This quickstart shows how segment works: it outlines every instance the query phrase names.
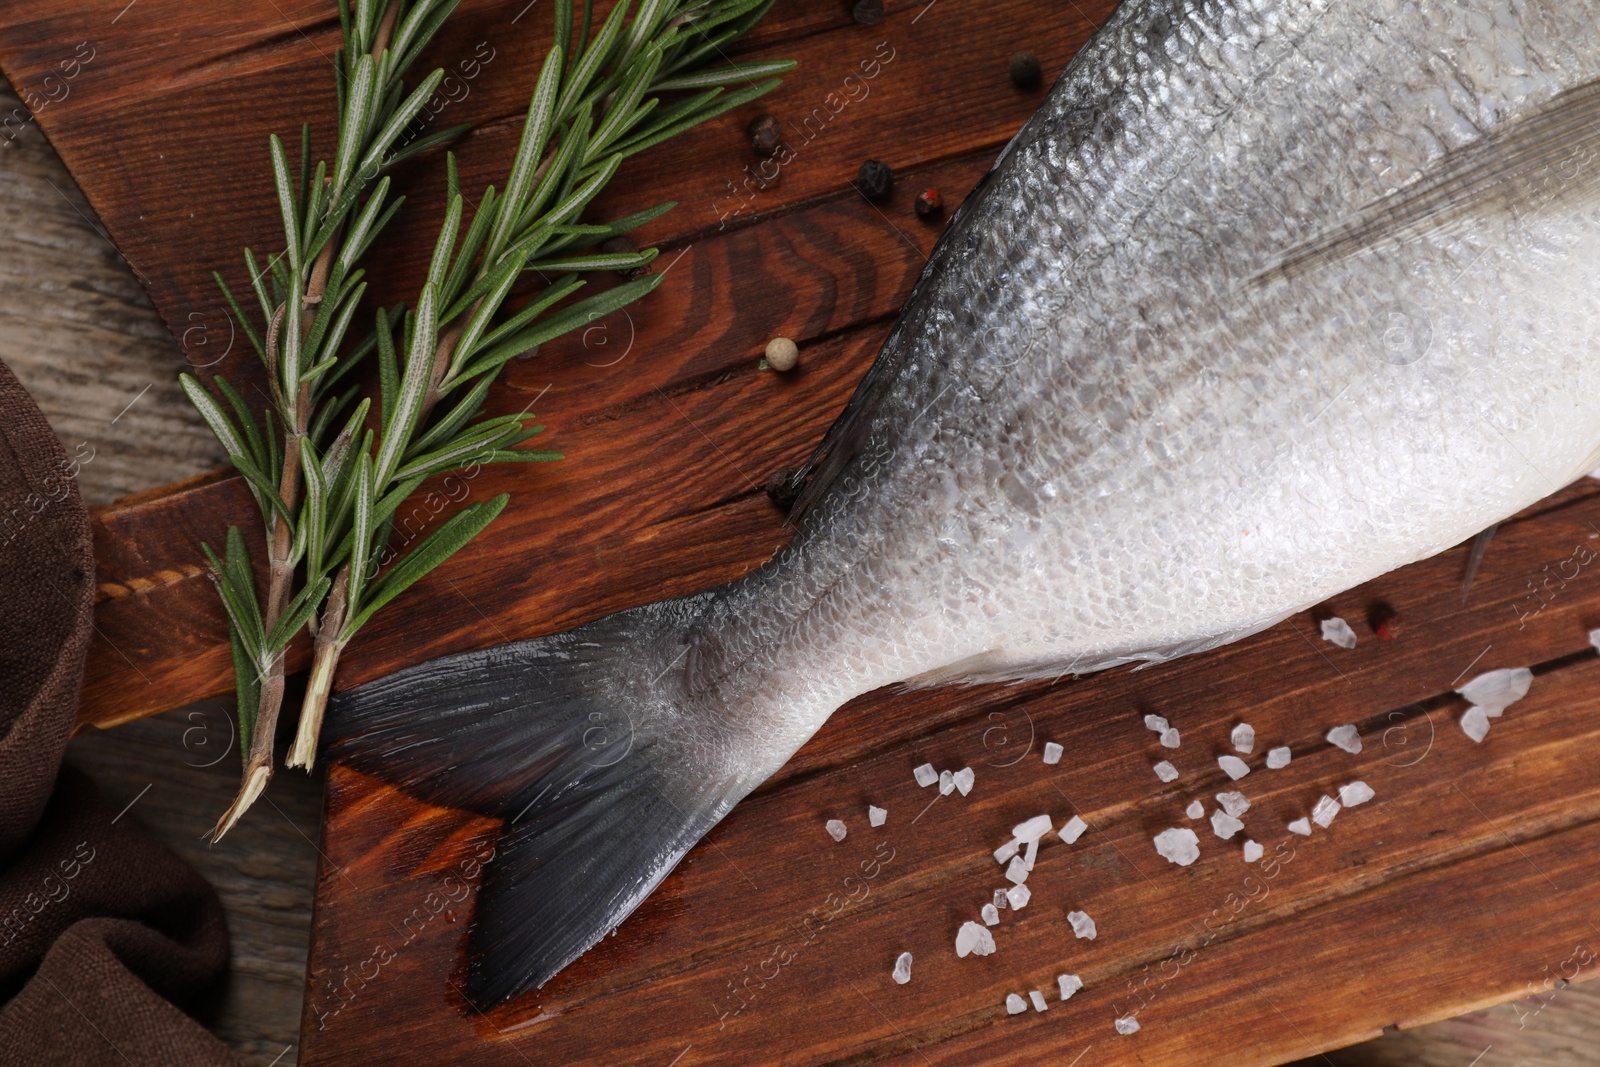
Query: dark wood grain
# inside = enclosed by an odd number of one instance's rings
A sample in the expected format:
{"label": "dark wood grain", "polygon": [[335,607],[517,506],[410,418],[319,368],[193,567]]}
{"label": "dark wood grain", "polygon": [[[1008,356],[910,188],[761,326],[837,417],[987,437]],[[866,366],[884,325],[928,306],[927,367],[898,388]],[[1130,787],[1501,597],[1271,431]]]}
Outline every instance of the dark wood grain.
{"label": "dark wood grain", "polygon": [[[1552,584],[1548,570],[1600,537],[1600,495],[1587,485],[1566,490],[1502,528],[1468,606],[1459,601],[1461,550],[1395,573],[1235,646],[1166,667],[1044,684],[872,694],[847,706],[771,781],[737,809],[621,929],[540,991],[483,1017],[457,992],[480,857],[494,847],[495,823],[424,806],[344,767],[331,767],[302,1045],[303,1062],[622,1063],[1083,1063],[1275,1063],[1518,995],[1592,933],[1597,896],[1586,870],[1600,831],[1593,692],[1600,670],[1584,636],[1600,619],[1592,571]],[[840,4],[782,4],[742,53],[798,57],[802,66],[779,93],[627,166],[602,208],[620,212],[671,197],[681,205],[644,235],[662,244],[666,282],[645,304],[510,369],[492,410],[536,409],[568,461],[435,484],[450,504],[406,513],[419,531],[467,499],[511,490],[514,503],[487,534],[366,630],[341,667],[344,686],[435,654],[558,630],[619,608],[727,580],[763,560],[788,534],[760,486],[807,455],[866,368],[938,233],[909,212],[917,188],[938,184],[954,205],[1039,100],[1007,82],[1005,58],[1027,46],[1058,72],[1111,3],[892,3],[880,27],[854,26]],[[253,1],[224,9],[73,2],[0,7],[0,67],[25,92],[87,38],[97,57],[38,117],[174,332],[223,319],[206,274],[273,230],[263,140],[305,115],[326,131],[326,65],[337,31],[324,4]],[[222,624],[195,545],[256,518],[238,480],[220,475],[123,502],[96,514],[99,631],[85,687],[85,720],[107,725],[219,692],[229,684]],[[449,65],[487,45],[496,56],[440,119],[478,125],[460,151],[468,189],[503,169],[543,34],[543,8],[469,0],[433,52]],[[1246,778],[1248,832],[1280,857],[1270,877],[1202,828],[1202,861],[1180,871],[1155,855],[1149,837],[1226,784],[1214,761],[1238,720],[1255,724],[1260,744],[1291,743],[1296,762]],[[1093,828],[1078,845],[1045,848],[1028,910],[1006,916],[995,957],[956,960],[952,936],[1002,880],[988,854],[1015,821],[1039,811],[1082,814]],[[1537,663],[1535,690],[1475,746],[1457,729],[1451,687],[1470,671]],[[438,162],[422,160],[399,178],[416,204],[375,278],[389,300],[415,280],[440,180]],[[741,127],[762,109],[780,116],[800,143],[779,184],[744,201],[729,189],[755,161]],[[1360,776],[1379,796],[1305,841],[1283,829],[1321,794]],[[1086,990],[1042,1016],[1006,1017],[1004,994],[1052,986],[1062,970],[1081,974]],[[910,780],[922,761],[978,769],[973,796],[935,801]],[[890,161],[902,178],[888,205],[868,206],[847,185],[866,155]],[[756,369],[760,347],[776,333],[802,342],[802,369],[785,377]],[[1320,642],[1314,622],[1331,611],[1349,618],[1363,638],[1351,653]],[[1362,622],[1378,600],[1402,611],[1400,637],[1381,643]],[[1168,716],[1186,739],[1170,754],[1138,723],[1147,710]],[[1359,724],[1367,749],[1353,758],[1320,740],[1330,725]],[[1081,906],[1100,922],[1095,942],[1074,940],[1064,915]],[[900,950],[917,956],[911,985],[895,987],[888,972]],[[862,99],[839,96],[873,57],[883,57]],[[1163,787],[1149,768],[1167,755],[1184,774]],[[852,834],[837,846],[821,830],[826,818],[846,818]],[[1123,1038],[1111,1020],[1138,1007],[1142,1031]],[[248,359],[235,352],[216,368],[248,382]],[[1068,748],[1058,768],[1038,762],[1046,738]],[[866,827],[867,802],[891,810],[881,831]]]}

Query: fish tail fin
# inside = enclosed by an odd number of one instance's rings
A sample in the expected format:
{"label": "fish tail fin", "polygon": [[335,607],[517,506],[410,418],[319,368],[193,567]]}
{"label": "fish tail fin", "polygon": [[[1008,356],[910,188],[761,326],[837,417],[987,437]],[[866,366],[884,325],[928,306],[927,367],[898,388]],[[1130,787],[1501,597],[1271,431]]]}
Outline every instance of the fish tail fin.
{"label": "fish tail fin", "polygon": [[541,985],[620,924],[748,788],[700,765],[675,729],[674,678],[654,677],[646,663],[671,660],[671,647],[687,643],[685,601],[634,608],[564,633],[426,662],[342,694],[333,707],[334,757],[431,802],[502,818],[503,830],[483,877],[469,943],[468,998],[480,1006],[492,1006]]}

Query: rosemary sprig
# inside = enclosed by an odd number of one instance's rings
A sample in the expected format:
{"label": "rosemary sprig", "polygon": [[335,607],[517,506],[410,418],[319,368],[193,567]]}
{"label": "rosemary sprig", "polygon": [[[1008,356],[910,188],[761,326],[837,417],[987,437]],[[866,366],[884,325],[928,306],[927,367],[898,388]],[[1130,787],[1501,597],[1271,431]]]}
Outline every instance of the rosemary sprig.
{"label": "rosemary sprig", "polygon": [[[661,281],[654,273],[576,300],[589,274],[647,267],[658,250],[606,254],[592,249],[667,212],[672,202],[607,222],[579,221],[624,159],[773,89],[790,61],[727,64],[722,51],[762,18],[775,0],[620,0],[595,30],[591,0],[557,0],[553,41],[531,96],[518,150],[502,186],[487,188],[469,214],[453,155],[447,155],[446,213],[423,286],[412,304],[376,309],[373,331],[356,340],[349,331],[366,289],[358,263],[401,205],[382,170],[461,134],[459,127],[403,144],[399,138],[440,83],[437,69],[408,94],[400,81],[459,0],[339,0],[344,44],[336,69],[339,143],[332,163],[311,164],[309,127],[302,131],[298,181],[276,136],[269,143],[285,248],[261,269],[252,251],[244,252],[263,327],[258,331],[219,275],[217,279],[268,372],[270,403],[260,417],[225,379],[217,378],[218,399],[186,375],[183,386],[245,478],[266,522],[269,578],[263,607],[242,535],[231,527],[221,560],[206,547],[229,622],[245,764],[240,795],[212,832],[218,839],[261,794],[272,774],[272,749],[284,688],[284,650],[308,625],[315,639],[312,672],[287,765],[310,768],[339,655],[372,615],[466,544],[504,509],[506,494],[465,507],[390,566],[384,566],[394,515],[427,478],[474,464],[559,460],[559,454],[520,447],[541,431],[527,412],[482,418],[484,399],[506,361],[643,297]],[[353,368],[370,359],[377,361],[377,396],[344,384]],[[516,310],[507,307],[514,288],[531,273],[541,284]]]}

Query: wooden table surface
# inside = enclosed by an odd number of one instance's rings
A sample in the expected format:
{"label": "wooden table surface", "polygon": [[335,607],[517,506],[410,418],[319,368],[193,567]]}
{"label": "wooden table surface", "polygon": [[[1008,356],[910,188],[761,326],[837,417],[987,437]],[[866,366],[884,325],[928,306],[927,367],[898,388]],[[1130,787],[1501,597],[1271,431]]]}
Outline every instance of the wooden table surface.
{"label": "wooden table surface", "polygon": [[[1597,743],[1582,714],[1598,670],[1582,639],[1600,603],[1577,581],[1526,627],[1528,583],[1587,538],[1600,498],[1577,489],[1512,523],[1492,552],[1470,610],[1454,604],[1460,552],[1381,580],[1333,604],[1358,624],[1376,597],[1404,605],[1403,639],[1344,653],[1317,645],[1310,617],[1188,664],[1064,685],[864,699],[844,711],[785,771],[718,829],[616,940],[489,1024],[465,1014],[448,989],[465,916],[451,909],[412,939],[366,997],[352,997],[348,977],[490,828],[413,804],[336,767],[305,1033],[316,1063],[473,1048],[491,1063],[560,1048],[569,1061],[635,1059],[738,1062],[782,1046],[795,1061],[868,1055],[971,1062],[1055,1048],[1099,1063],[1116,1044],[1105,1014],[1143,967],[1157,968],[1245,871],[1225,856],[1175,878],[1148,847],[1148,832],[1221,777],[1204,766],[1240,714],[1308,753],[1251,796],[1282,822],[1339,779],[1360,773],[1381,796],[1302,848],[1271,904],[1247,913],[1143,1014],[1147,1028],[1118,1054],[1174,1063],[1225,1046],[1238,1062],[1278,1062],[1395,1022],[1414,1023],[1537,988],[1592,933],[1582,863],[1599,802],[1573,754]],[[907,189],[938,183],[958,200],[1033,103],[1004,82],[1004,58],[1026,43],[1057,71],[1107,5],[942,3],[892,5],[885,26],[863,31],[834,10],[781,5],[754,50],[801,56],[806,65],[767,107],[802,117],[867,56],[892,54],[873,95],[845,106],[776,191],[725,226],[730,197],[676,192],[686,173],[738,176],[750,159],[734,115],[633,176],[611,203],[621,209],[671,190],[686,203],[655,236],[679,278],[630,319],[623,358],[574,343],[512,373],[500,407],[548,386],[553,429],[586,453],[584,465],[496,480],[529,499],[527,514],[416,596],[447,623],[420,640],[380,630],[350,672],[368,678],[420,654],[557,628],[652,595],[638,560],[670,590],[701,586],[758,561],[784,534],[758,489],[768,472],[803,456],[866,364],[936,234],[909,215]],[[3,312],[48,343],[2,349],[69,442],[103,442],[82,483],[95,501],[207,470],[216,455],[170,385],[176,365],[205,365],[222,324],[208,320],[201,265],[223,261],[271,215],[253,160],[270,114],[193,146],[154,121],[182,98],[187,122],[206,120],[250,78],[295,86],[274,107],[316,109],[316,69],[330,29],[320,8],[244,5],[201,27],[179,52],[150,2],[142,20],[87,2],[42,13],[20,3],[0,11],[0,65],[25,90],[88,37],[98,44],[75,95],[39,112],[105,219],[80,202],[30,127],[0,157],[23,178],[2,208],[30,267],[16,282],[49,295]],[[297,971],[316,821],[314,784],[284,775],[224,861],[184,840],[226,794],[231,763],[192,750],[225,724],[213,706],[79,741],[75,750],[108,784],[152,788],[139,809],[222,885],[242,961],[219,1030],[258,1063],[294,1047],[273,1010]],[[216,613],[195,565],[194,541],[240,510],[235,481],[215,478],[114,506],[97,515],[102,631],[85,699],[93,719],[112,722],[218,692]],[[966,809],[949,803],[890,839],[906,851],[854,916],[728,1033],[732,982],[762,960],[769,932],[827,897],[841,859],[815,832],[831,806],[894,796],[897,815],[919,803],[906,771],[923,756],[979,766],[982,786]],[[938,947],[967,902],[958,887],[996,879],[983,860],[993,829],[1032,807],[1082,811],[1095,827],[1091,845],[1036,876],[1042,902],[1016,926],[1004,965],[949,972]],[[1506,1050],[1505,1020],[1549,1063],[1561,1054],[1536,1035],[1587,1031],[1587,997],[1574,988],[1458,1023],[1395,1035],[1345,1057],[1453,1055],[1486,1032]],[[1093,900],[1106,935],[1073,953],[1091,989],[1041,1019],[1005,1020],[996,1004],[1007,983],[1052,981],[1067,896]],[[1459,734],[1445,690],[1481,647],[1484,666],[1539,664],[1535,691],[1477,748]],[[530,57],[508,50],[461,112],[480,124],[472,181],[498,166]],[[192,168],[205,155],[236,161],[214,176],[245,208],[207,225],[187,221],[150,181],[184,174],[183,197],[199,196]],[[1149,704],[1185,728],[1186,779],[1157,789],[1136,710]],[[889,207],[871,210],[844,190],[856,161],[871,151],[907,175]],[[805,370],[790,381],[754,371],[754,352],[779,331],[803,342]],[[443,50],[507,31],[509,7],[467,4]],[[1071,776],[1052,779],[1031,750],[1013,764],[1022,725],[1070,744]],[[922,952],[909,1010],[886,984],[891,945],[918,938]],[[165,343],[102,234],[117,238],[181,348]],[[1334,721],[1361,722],[1369,751],[1350,761],[1315,740]],[[537,524],[572,535],[532,563],[509,550]],[[155,78],[161,99],[125,99],[117,89]],[[642,426],[664,458],[637,469]],[[162,130],[107,150],[107,131]],[[394,279],[414,267],[414,249],[394,258]]]}

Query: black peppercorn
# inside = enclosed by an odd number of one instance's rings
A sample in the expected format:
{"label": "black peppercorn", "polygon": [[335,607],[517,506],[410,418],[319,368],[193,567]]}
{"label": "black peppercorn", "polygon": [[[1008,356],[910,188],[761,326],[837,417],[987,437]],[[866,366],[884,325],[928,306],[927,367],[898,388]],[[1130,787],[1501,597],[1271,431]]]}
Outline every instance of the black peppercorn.
{"label": "black peppercorn", "polygon": [[748,128],[754,149],[761,154],[770,156],[777,150],[781,143],[782,132],[781,125],[775,117],[769,114],[763,114],[752,121]]}
{"label": "black peppercorn", "polygon": [[882,0],[855,0],[851,5],[852,16],[858,24],[870,26],[879,24],[883,17],[883,9]]}
{"label": "black peppercorn", "polygon": [[1042,79],[1040,61],[1034,53],[1027,51],[1021,51],[1012,56],[1009,63],[1010,78],[1019,89],[1030,90],[1038,88]]}
{"label": "black peppercorn", "polygon": [[861,164],[855,181],[856,188],[868,200],[876,203],[885,200],[893,189],[893,176],[890,167],[881,161],[870,159]]}
{"label": "black peppercorn", "polygon": [[913,207],[917,216],[924,219],[932,219],[937,217],[941,214],[943,209],[942,196],[937,188],[929,188],[918,194]]}

